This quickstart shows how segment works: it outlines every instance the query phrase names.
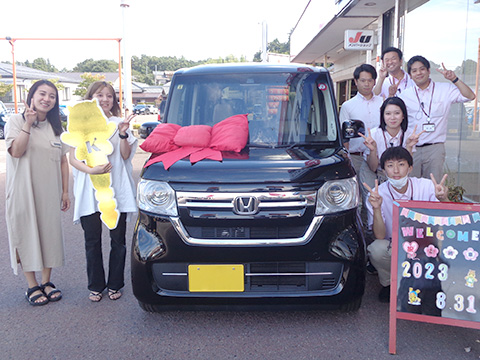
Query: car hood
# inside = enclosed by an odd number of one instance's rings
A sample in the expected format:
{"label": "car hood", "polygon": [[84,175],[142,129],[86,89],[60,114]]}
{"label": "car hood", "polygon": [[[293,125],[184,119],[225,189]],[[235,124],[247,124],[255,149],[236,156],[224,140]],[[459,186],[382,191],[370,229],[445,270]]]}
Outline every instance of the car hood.
{"label": "car hood", "polygon": [[179,161],[172,165],[169,170],[165,170],[162,162],[151,165],[142,172],[142,179],[165,181],[173,183],[222,184],[281,183],[316,183],[328,180],[352,177],[354,172],[346,151],[342,148],[328,148],[296,147],[294,148],[247,148],[238,153],[223,153],[223,161],[203,160],[192,165],[188,158]]}

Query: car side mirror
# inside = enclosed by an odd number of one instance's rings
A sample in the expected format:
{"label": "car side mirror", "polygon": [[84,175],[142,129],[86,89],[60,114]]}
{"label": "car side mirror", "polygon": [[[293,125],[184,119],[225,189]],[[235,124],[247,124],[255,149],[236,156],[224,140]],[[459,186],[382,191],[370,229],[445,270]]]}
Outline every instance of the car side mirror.
{"label": "car side mirror", "polygon": [[365,126],[363,122],[359,120],[348,120],[342,123],[342,134],[344,139],[348,139],[360,137],[361,136],[357,134],[359,133],[363,133],[361,134],[365,135]]}

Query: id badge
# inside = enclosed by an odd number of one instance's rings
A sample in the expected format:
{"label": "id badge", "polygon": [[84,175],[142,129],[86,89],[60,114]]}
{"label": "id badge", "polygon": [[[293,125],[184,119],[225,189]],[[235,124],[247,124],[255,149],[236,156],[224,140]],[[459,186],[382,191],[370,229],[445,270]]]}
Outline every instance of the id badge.
{"label": "id badge", "polygon": [[433,123],[424,123],[423,126],[423,130],[426,132],[434,132],[435,130],[435,124]]}

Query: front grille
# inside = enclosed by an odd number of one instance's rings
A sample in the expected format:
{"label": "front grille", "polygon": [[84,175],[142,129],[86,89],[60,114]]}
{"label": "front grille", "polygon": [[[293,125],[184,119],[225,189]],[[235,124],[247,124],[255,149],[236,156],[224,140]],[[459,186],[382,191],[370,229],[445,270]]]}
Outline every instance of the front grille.
{"label": "front grille", "polygon": [[[334,290],[339,284],[343,270],[343,265],[340,263],[328,262],[266,262],[264,263],[248,263],[244,264],[245,272],[244,281],[245,287],[245,291],[240,293],[228,293],[229,296],[237,297],[248,296],[255,296],[255,294],[272,294],[291,293],[328,292]],[[160,290],[168,292],[171,291],[175,292],[176,296],[194,296],[199,294],[188,292],[188,264],[184,263],[152,263],[152,273],[157,286]]]}
{"label": "front grille", "polygon": [[[193,219],[216,219],[220,220],[225,219],[234,220],[257,219],[271,219],[298,218],[304,215],[307,207],[315,205],[316,195],[316,191],[311,191],[289,192],[280,192],[270,193],[266,192],[250,193],[212,193],[190,192],[177,192],[177,203],[180,211],[187,211],[189,217]],[[243,199],[244,203],[239,209],[238,205],[242,203],[239,198]],[[246,205],[252,204],[251,208]],[[256,200],[250,202],[249,199]]]}
{"label": "front grille", "polygon": [[200,245],[265,245],[282,242],[299,244],[307,242],[314,234],[319,227],[323,218],[315,215],[316,190],[305,191],[242,193],[176,192],[179,211],[179,217],[171,219],[178,233],[185,242]]}
{"label": "front grille", "polygon": [[308,291],[329,290],[335,288],[338,282],[338,272],[328,268],[327,271],[315,271],[316,267],[315,263],[295,262],[288,262],[286,263],[253,263],[248,266],[249,270],[246,275],[246,287],[251,291]]}
{"label": "front grille", "polygon": [[281,226],[263,227],[210,227],[206,226],[202,227],[186,226],[185,227],[190,236],[197,238],[222,239],[279,239],[300,237],[307,231],[307,226],[287,226],[279,227]]}

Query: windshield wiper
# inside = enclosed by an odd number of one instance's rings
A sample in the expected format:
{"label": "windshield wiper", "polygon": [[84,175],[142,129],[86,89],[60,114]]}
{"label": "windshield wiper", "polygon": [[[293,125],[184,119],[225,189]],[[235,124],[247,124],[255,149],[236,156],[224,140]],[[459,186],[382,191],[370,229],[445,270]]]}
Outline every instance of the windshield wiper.
{"label": "windshield wiper", "polygon": [[264,144],[250,143],[252,144],[247,144],[248,147],[255,148],[266,148],[273,149],[279,147],[278,145],[268,144]]}
{"label": "windshield wiper", "polygon": [[321,142],[299,142],[295,143],[286,145],[283,146],[290,148],[289,149],[297,147],[312,146],[320,146],[325,147],[326,145],[325,143]]}

